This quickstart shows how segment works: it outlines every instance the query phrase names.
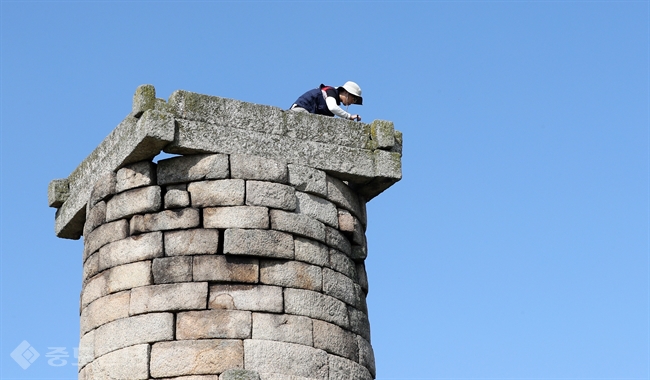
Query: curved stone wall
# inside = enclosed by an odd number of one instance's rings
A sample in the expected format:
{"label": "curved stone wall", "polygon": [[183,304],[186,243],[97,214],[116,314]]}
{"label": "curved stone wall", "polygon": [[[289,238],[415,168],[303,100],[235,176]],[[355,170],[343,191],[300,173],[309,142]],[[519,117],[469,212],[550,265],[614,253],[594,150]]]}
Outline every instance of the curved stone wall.
{"label": "curved stone wall", "polygon": [[316,169],[249,155],[200,154],[169,158],[156,163],[141,160],[102,177],[95,184],[87,204],[84,228],[83,281],[81,308],[80,379],[295,379],[373,379],[375,370],[366,303],[368,284],[364,264],[367,252],[365,233],[366,220],[365,201],[343,182]]}

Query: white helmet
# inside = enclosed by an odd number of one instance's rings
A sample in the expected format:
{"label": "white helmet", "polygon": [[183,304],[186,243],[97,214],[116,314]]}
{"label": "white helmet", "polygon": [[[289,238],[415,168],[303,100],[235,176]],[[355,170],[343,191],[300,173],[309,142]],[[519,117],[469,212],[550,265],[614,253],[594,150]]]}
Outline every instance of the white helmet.
{"label": "white helmet", "polygon": [[356,82],[349,81],[344,84],[344,85],[339,87],[339,89],[342,88],[349,93],[353,95],[357,98],[356,104],[362,105],[362,91],[358,84],[354,83]]}

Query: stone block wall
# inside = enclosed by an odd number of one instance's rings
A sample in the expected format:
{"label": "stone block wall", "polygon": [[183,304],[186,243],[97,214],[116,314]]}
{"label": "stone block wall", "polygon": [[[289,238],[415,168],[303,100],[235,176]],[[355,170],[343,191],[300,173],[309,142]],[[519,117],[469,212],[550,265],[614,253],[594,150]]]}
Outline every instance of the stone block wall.
{"label": "stone block wall", "polygon": [[81,300],[80,379],[187,379],[200,380],[253,379],[267,380],[286,379],[374,379],[375,367],[366,302],[368,284],[364,263],[367,254],[365,198],[341,180],[315,168],[249,154],[192,154],[165,159],[156,163],[146,160],[129,164],[100,177],[93,185],[85,208],[83,267],[83,285]]}

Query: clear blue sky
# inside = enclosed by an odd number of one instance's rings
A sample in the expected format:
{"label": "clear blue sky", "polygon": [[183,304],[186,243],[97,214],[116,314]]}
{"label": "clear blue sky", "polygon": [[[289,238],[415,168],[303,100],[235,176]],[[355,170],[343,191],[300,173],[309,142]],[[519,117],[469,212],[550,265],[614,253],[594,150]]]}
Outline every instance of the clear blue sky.
{"label": "clear blue sky", "polygon": [[[391,120],[404,135],[403,180],[369,203],[369,310],[379,379],[646,379],[650,378],[649,247],[649,7],[648,1],[419,1],[354,2],[258,1],[241,2],[1,1],[1,353],[1,379],[76,379],[72,355],[77,345],[82,242],[58,239],[53,232],[54,209],[47,208],[47,184],[54,178],[65,178],[130,111],[133,92],[139,84],[154,84],[161,99],[180,89],[287,108],[301,93],[320,84],[339,85],[350,79],[362,85],[365,105],[349,107],[366,120]],[[25,371],[12,360],[9,353],[25,339],[41,356]],[[48,365],[49,347],[64,347],[70,355],[66,366]]]}

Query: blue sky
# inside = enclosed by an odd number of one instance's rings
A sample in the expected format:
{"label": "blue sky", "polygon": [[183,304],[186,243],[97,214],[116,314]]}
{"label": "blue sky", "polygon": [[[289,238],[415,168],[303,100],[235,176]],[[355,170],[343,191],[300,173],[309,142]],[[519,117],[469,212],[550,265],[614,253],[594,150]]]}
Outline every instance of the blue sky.
{"label": "blue sky", "polygon": [[[649,3],[645,1],[402,1],[371,2],[251,1],[245,2],[191,1],[1,1],[1,300],[0,379],[76,379],[72,348],[77,346],[82,242],[58,239],[53,232],[54,210],[47,207],[47,185],[51,179],[66,177],[130,111],[133,92],[139,84],[153,84],[162,99],[179,89],[287,108],[304,91],[323,83],[336,86],[353,79],[363,88],[364,105],[349,108],[369,122],[375,119],[391,120],[404,135],[403,180],[369,203],[369,310],[379,379],[646,379],[650,378],[649,133]],[[25,339],[41,356],[25,371],[12,360],[10,353]],[[70,356],[64,366],[45,355],[62,346]]]}

